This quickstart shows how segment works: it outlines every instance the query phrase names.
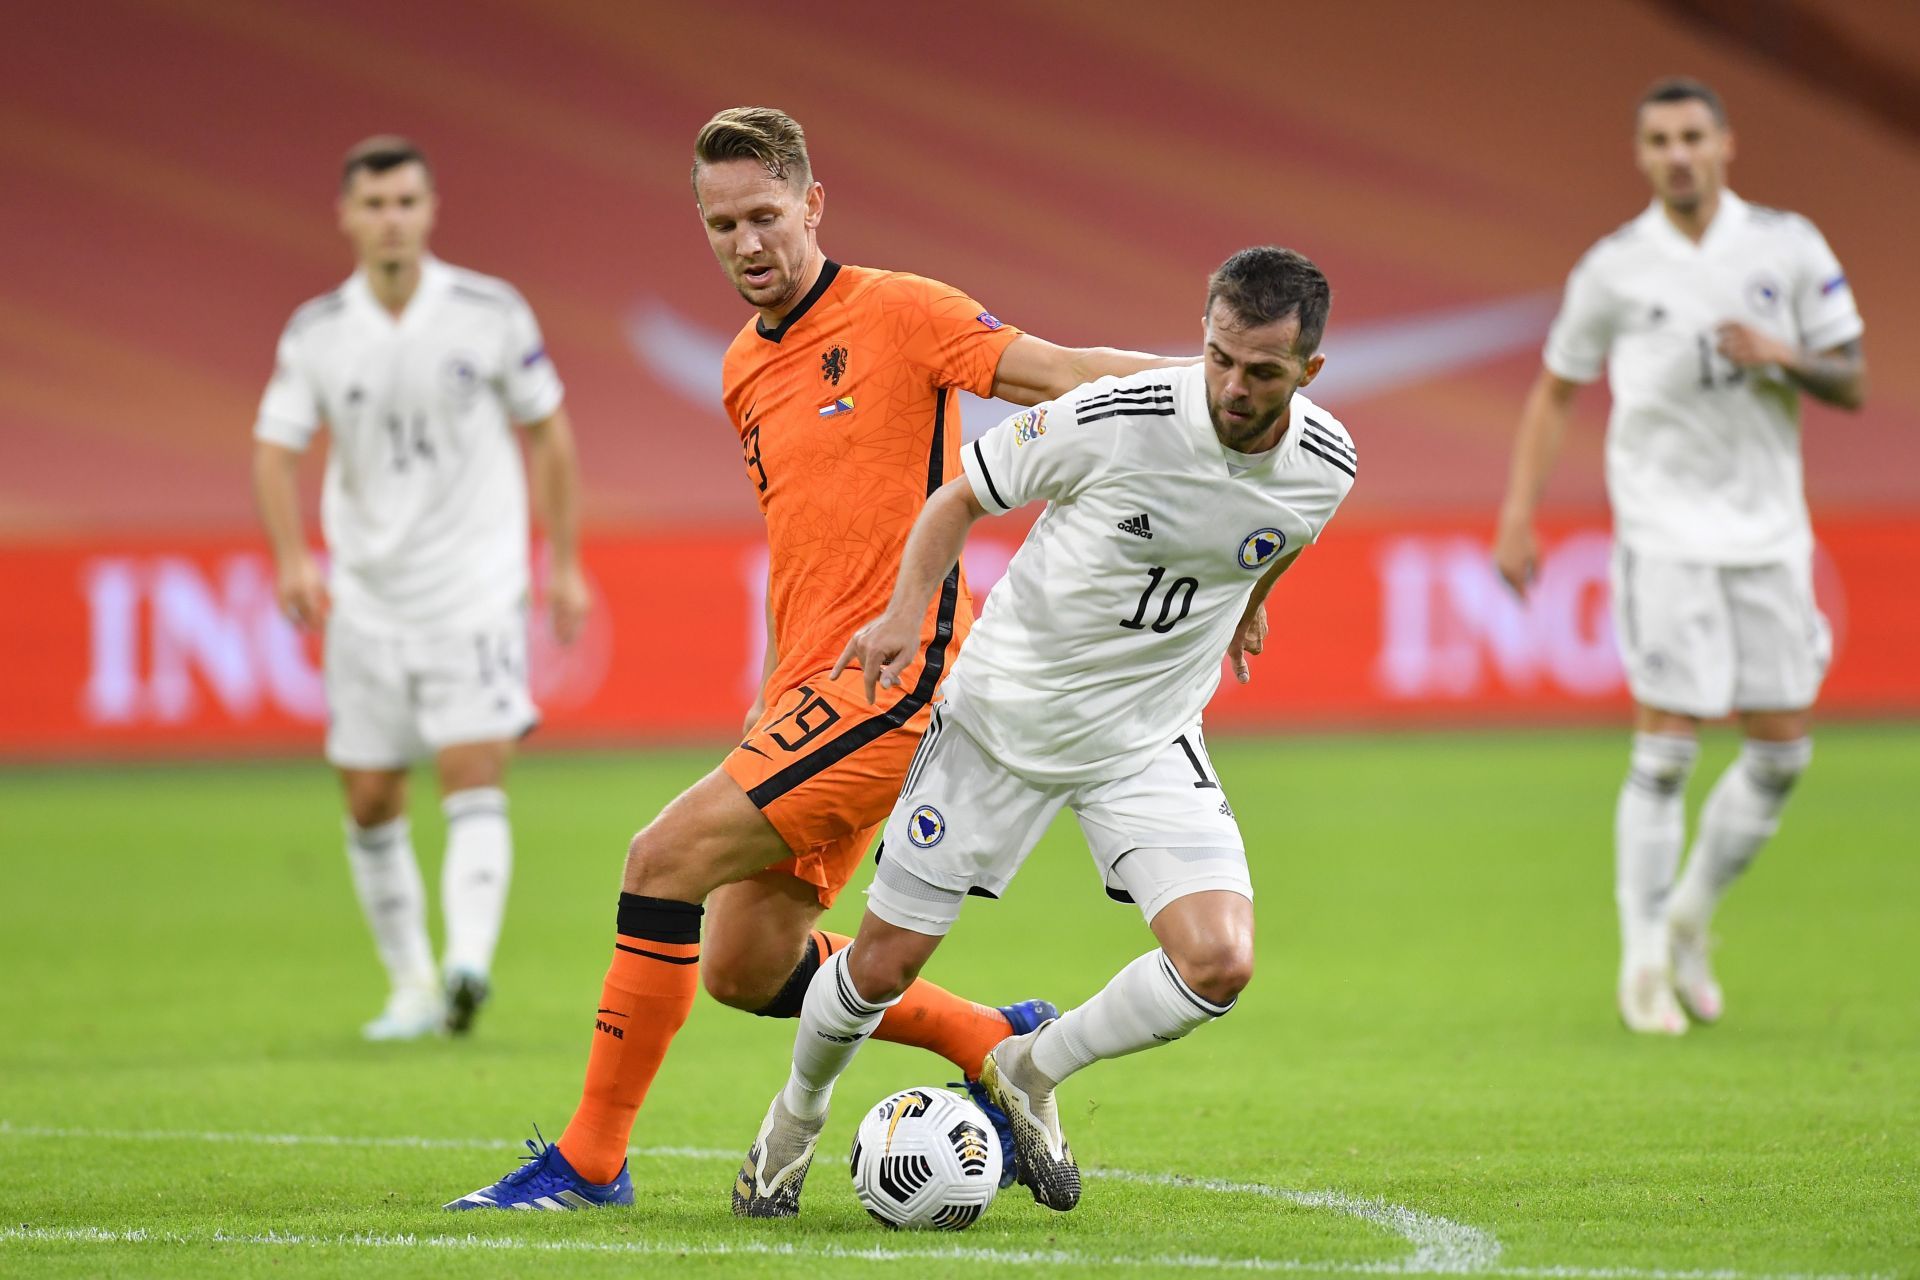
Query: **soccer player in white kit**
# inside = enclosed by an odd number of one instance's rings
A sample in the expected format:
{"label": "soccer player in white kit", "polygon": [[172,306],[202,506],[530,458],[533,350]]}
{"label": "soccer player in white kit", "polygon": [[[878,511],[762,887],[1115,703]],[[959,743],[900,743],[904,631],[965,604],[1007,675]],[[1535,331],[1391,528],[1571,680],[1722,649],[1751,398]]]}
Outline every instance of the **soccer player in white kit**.
{"label": "soccer player in white kit", "polygon": [[1296,393],[1317,375],[1330,294],[1321,271],[1294,251],[1254,247],[1233,256],[1209,279],[1202,364],[1100,380],[1006,420],[962,451],[964,472],[930,499],[909,538],[887,613],[855,634],[835,670],[860,665],[868,688],[893,683],[913,653],[924,608],[976,519],[1045,499],[1049,504],[986,603],[889,820],[859,937],[820,968],[806,992],[788,1085],[774,1100],[733,1189],[734,1212],[746,1216],[792,1216],[837,1076],[933,953],[969,894],[999,896],[1061,808],[1076,813],[1107,894],[1137,904],[1161,946],[1130,963],[1096,997],[1033,1032],[1004,1040],[988,1055],[979,1078],[1012,1123],[1018,1176],[1041,1204],[1063,1211],[1078,1202],[1081,1184],[1052,1099],[1058,1083],[1089,1064],[1170,1042],[1228,1011],[1252,974],[1252,890],[1242,838],[1201,736],[1201,714],[1218,683],[1223,652],[1246,680],[1245,652],[1259,652],[1264,596],[1329,520],[1356,477],[1355,446],[1340,422]]}
{"label": "soccer player in white kit", "polygon": [[[526,486],[513,424],[523,427],[552,558],[546,588],[558,639],[570,642],[582,624],[589,600],[577,557],[577,467],[561,387],[532,312],[511,285],[434,259],[426,250],[437,207],[431,172],[418,147],[385,135],[362,142],[347,155],[337,216],[360,264],[346,284],[296,310],[279,341],[276,366],[255,426],[254,485],[276,563],[278,604],[297,626],[323,630],[329,722],[325,751],[344,785],[352,878],[392,985],[383,1013],[362,1029],[369,1040],[411,1039],[440,1029],[465,1033],[486,996],[511,873],[511,839],[503,781],[514,743],[537,723],[527,673],[528,523]],[[436,761],[448,831],[442,885],[447,937],[443,983],[432,954],[425,919],[425,896],[405,817],[407,768],[428,753]],[[323,424],[330,436],[321,518],[330,561],[324,578],[303,537],[295,478],[300,456]]]}
{"label": "soccer player in white kit", "polygon": [[[1647,210],[1595,245],[1574,269],[1522,417],[1494,554],[1502,577],[1523,594],[1536,568],[1534,514],[1578,390],[1607,368],[1613,400],[1606,445],[1606,474],[1614,521],[1614,617],[1636,711],[1631,761],[1616,813],[1616,895],[1623,941],[1617,1000],[1624,1024],[1636,1032],[1674,1034],[1721,1017],[1723,997],[1707,960],[1707,929],[1716,904],[1776,829],[1790,790],[1810,761],[1809,716],[1829,658],[1829,635],[1812,593],[1812,539],[1802,482],[1799,393],[1852,410],[1864,401],[1863,326],[1842,268],[1816,227],[1800,215],[1746,203],[1723,185],[1735,143],[1718,96],[1699,81],[1675,79],[1655,84],[1638,104],[1635,151],[1655,196]],[[1675,883],[1684,839],[1684,792],[1696,756],[1699,721],[1738,713],[1745,744],[1706,801],[1691,855]]]}

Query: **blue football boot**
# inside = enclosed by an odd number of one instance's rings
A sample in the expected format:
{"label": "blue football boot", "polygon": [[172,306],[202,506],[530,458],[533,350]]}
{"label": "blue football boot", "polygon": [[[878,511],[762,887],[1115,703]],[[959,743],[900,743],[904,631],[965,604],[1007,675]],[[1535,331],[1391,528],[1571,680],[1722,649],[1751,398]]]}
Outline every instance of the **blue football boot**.
{"label": "blue football boot", "polygon": [[442,1206],[447,1210],[499,1209],[564,1211],[634,1204],[634,1191],[625,1162],[613,1182],[604,1185],[590,1182],[574,1170],[557,1147],[541,1140],[527,1139],[526,1146],[532,1154],[522,1158],[522,1165],[498,1181]]}
{"label": "blue football boot", "polygon": [[[999,1186],[1003,1189],[1013,1184],[1018,1176],[1017,1152],[1011,1124],[1005,1112],[992,1101],[982,1083],[977,1078],[967,1078],[961,1085],[991,1121],[999,1140],[1003,1158]],[[1012,1036],[1025,1035],[1059,1016],[1056,1006],[1044,999],[1030,999],[996,1009],[1008,1020]]]}

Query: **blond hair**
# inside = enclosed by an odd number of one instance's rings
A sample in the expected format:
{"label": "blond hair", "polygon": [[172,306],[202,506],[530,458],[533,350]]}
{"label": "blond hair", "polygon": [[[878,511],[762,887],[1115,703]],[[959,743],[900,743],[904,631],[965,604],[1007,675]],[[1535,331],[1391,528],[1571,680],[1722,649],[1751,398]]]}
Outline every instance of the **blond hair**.
{"label": "blond hair", "polygon": [[797,188],[805,188],[813,178],[803,130],[797,121],[779,109],[764,107],[736,107],[721,111],[705,124],[696,136],[693,175],[696,180],[700,166],[742,159],[751,160],[762,166],[770,176],[787,181]]}

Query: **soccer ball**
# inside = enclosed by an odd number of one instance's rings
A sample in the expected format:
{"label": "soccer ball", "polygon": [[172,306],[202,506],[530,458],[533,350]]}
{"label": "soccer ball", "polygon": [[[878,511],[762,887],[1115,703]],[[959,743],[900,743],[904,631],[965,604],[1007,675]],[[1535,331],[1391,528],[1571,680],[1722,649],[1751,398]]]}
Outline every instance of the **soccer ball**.
{"label": "soccer ball", "polygon": [[975,1224],[997,1193],[1003,1157],[987,1116],[972,1101],[941,1089],[922,1087],[902,1091],[885,1098],[867,1113],[857,1130],[850,1158],[851,1175],[859,1201],[875,1219],[890,1228],[959,1231]]}

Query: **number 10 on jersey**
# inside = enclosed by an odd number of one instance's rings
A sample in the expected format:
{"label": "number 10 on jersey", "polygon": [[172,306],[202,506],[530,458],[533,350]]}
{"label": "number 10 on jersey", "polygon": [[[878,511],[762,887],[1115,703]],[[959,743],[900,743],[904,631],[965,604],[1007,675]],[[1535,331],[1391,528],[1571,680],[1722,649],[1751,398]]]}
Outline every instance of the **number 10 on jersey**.
{"label": "number 10 on jersey", "polygon": [[[1160,599],[1157,617],[1150,625],[1146,620],[1156,594],[1160,593],[1163,580],[1167,571],[1164,566],[1153,566],[1149,572],[1149,579],[1132,617],[1121,621],[1119,625],[1124,629],[1137,630],[1151,629],[1155,633],[1166,634],[1187,617],[1198,585],[1197,579],[1190,577],[1176,577],[1167,586]],[[1173,611],[1178,599],[1178,613]]]}

